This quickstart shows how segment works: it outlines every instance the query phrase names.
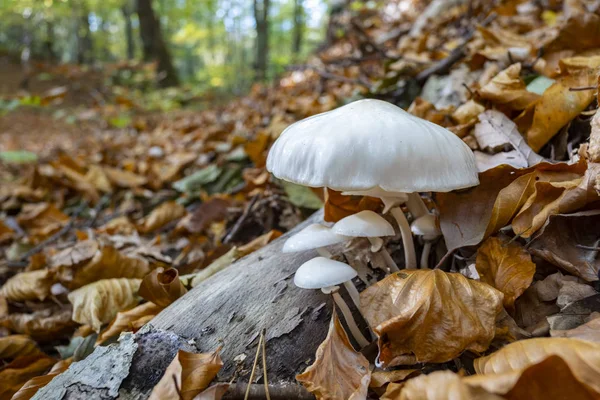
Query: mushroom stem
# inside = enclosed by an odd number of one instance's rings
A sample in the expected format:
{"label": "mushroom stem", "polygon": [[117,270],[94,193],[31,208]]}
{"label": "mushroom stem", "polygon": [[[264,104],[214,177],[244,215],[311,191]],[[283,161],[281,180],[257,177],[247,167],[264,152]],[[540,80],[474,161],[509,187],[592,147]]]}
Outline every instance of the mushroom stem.
{"label": "mushroom stem", "polygon": [[347,305],[338,292],[333,292],[332,294],[334,301],[342,313],[350,331],[353,336],[361,348],[367,347],[370,343],[364,336],[356,324],[351,312]]}
{"label": "mushroom stem", "polygon": [[377,252],[382,248],[383,244],[383,239],[382,239],[378,237],[369,237],[367,238],[371,244],[371,252]]}
{"label": "mushroom stem", "polygon": [[331,258],[332,256],[331,252],[329,252],[326,248],[322,247],[318,247],[316,250],[319,255],[326,258]]}
{"label": "mushroom stem", "polygon": [[398,272],[399,268],[392,258],[387,250],[383,245],[383,241],[381,238],[373,237],[368,238],[371,244],[371,252],[378,252],[380,251],[388,268],[389,268],[391,272]]}
{"label": "mushroom stem", "polygon": [[352,300],[359,311],[360,309],[360,300],[359,293],[356,288],[352,282],[353,281],[347,281],[343,283],[343,284]]}
{"label": "mushroom stem", "polygon": [[429,213],[429,211],[418,192],[408,193],[408,199],[406,205],[411,214],[414,220],[418,218]]}
{"label": "mushroom stem", "polygon": [[430,251],[432,246],[432,242],[430,241],[426,241],[425,240],[424,245],[422,252],[420,263],[420,268],[423,269],[428,269],[429,267],[428,262]]}
{"label": "mushroom stem", "polygon": [[395,207],[390,210],[390,212],[395,219],[399,227],[402,237],[405,255],[405,268],[409,269],[413,269],[417,267],[416,255],[413,240],[412,233],[406,217],[400,207]]}

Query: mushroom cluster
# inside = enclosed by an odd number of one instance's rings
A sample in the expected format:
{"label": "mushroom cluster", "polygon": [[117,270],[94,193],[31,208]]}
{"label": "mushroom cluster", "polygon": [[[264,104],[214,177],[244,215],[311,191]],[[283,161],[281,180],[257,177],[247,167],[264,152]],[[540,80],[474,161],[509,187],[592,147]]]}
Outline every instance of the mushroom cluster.
{"label": "mushroom cluster", "polygon": [[[394,105],[380,100],[365,99],[356,101],[334,110],[307,118],[288,127],[273,144],[267,159],[267,169],[276,177],[293,183],[316,188],[329,188],[347,195],[360,195],[380,198],[384,204],[383,214],[390,213],[398,225],[404,248],[405,268],[418,268],[413,238],[413,232],[424,242],[420,266],[426,268],[432,241],[441,235],[434,216],[423,202],[419,192],[445,192],[474,186],[479,183],[475,159],[469,147],[453,133],[440,126],[414,116]],[[358,307],[358,297],[351,281],[355,274],[348,279],[350,270],[339,267],[325,247],[363,236],[371,240],[371,251],[381,251],[390,271],[398,271],[398,267],[383,245],[382,237],[395,235],[394,227],[380,215],[371,211],[362,211],[339,221],[331,227],[315,223],[292,237],[285,243],[284,252],[316,249],[322,257],[309,261],[298,270],[295,282],[299,287],[316,288],[312,279],[323,282],[324,288],[343,283]],[[334,299],[342,311],[357,341],[362,342],[345,313],[338,294]],[[413,225],[401,209],[401,205],[406,205]]]}

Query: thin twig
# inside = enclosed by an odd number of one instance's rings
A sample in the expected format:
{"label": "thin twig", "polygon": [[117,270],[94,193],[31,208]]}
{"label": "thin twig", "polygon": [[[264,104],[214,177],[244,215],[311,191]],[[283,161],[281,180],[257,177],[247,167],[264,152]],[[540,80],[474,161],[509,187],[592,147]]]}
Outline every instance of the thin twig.
{"label": "thin twig", "polygon": [[600,247],[594,246],[588,246],[577,244],[576,243],[575,247],[586,250],[593,251],[600,251]]}
{"label": "thin twig", "polygon": [[261,332],[262,342],[262,353],[263,375],[264,385],[265,389],[265,393],[267,400],[271,400],[269,392],[267,373],[266,354],[266,340],[265,335],[266,331],[264,328]]}
{"label": "thin twig", "polygon": [[262,344],[263,338],[262,331],[261,333],[253,365],[249,379],[248,385],[244,398],[244,400],[248,400],[251,385],[254,378],[255,373]]}
{"label": "thin twig", "polygon": [[224,238],[223,243],[226,244],[230,242],[240,229],[244,222],[249,216],[250,212],[257,200],[259,195],[257,194],[253,196],[240,217],[229,232]]}
{"label": "thin twig", "polygon": [[597,85],[593,85],[593,86],[573,87],[569,88],[569,91],[582,91],[595,90],[599,87]]}

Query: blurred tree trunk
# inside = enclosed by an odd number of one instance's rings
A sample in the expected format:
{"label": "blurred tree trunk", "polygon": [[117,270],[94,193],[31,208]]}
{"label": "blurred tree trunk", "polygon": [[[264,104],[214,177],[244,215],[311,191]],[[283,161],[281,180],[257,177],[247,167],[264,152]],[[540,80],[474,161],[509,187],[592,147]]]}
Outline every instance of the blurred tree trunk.
{"label": "blurred tree trunk", "polygon": [[144,61],[150,61],[157,60],[158,64],[159,84],[163,87],[175,86],[179,84],[179,80],[170,55],[162,36],[159,22],[154,13],[151,0],[137,0],[137,12],[140,24],[140,33],[143,46],[143,53]]}
{"label": "blurred tree trunk", "polygon": [[48,61],[52,62],[56,60],[56,55],[53,44],[54,44],[54,25],[52,21],[46,21],[45,26],[46,30],[46,34],[45,38],[44,43],[45,50]]}
{"label": "blurred tree trunk", "polygon": [[127,59],[130,60],[134,59],[135,55],[135,46],[133,34],[132,17],[132,2],[127,1],[121,9],[124,18],[125,24],[126,45],[127,53]]}
{"label": "blurred tree trunk", "polygon": [[90,63],[94,62],[93,53],[93,46],[89,22],[89,14],[86,8],[84,7],[77,11],[79,23],[77,29],[77,61],[79,64]]}
{"label": "blurred tree trunk", "polygon": [[304,29],[304,15],[303,0],[294,0],[294,11],[293,18],[294,22],[293,39],[292,48],[292,52],[296,57],[300,54],[302,46]]}
{"label": "blurred tree trunk", "polygon": [[256,39],[255,81],[263,81],[266,79],[268,63],[269,40],[269,23],[268,16],[269,12],[270,0],[254,0],[254,13],[256,24],[256,30],[257,34]]}

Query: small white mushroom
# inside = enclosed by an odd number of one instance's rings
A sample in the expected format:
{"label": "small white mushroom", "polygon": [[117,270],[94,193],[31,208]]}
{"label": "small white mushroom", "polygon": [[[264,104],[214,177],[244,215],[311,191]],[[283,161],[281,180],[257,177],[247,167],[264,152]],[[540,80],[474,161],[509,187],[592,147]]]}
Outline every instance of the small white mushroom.
{"label": "small white mushroom", "polygon": [[372,211],[365,210],[346,217],[337,222],[331,229],[334,233],[347,236],[356,237],[366,237],[371,243],[371,252],[381,252],[388,267],[393,273],[399,271],[398,267],[391,257],[388,251],[383,246],[382,236],[392,236],[395,234],[394,229],[390,223],[381,216]]}
{"label": "small white mushroom", "polygon": [[335,302],[339,308],[353,336],[361,347],[366,347],[370,343],[363,335],[357,325],[348,306],[338,292],[337,285],[343,284],[358,309],[360,310],[360,303],[359,294],[352,282],[352,279],[357,276],[357,272],[350,266],[344,263],[323,257],[316,257],[304,263],[296,272],[294,279],[294,284],[300,288],[309,289],[320,289],[327,294],[331,294]]}
{"label": "small white mushroom", "polygon": [[284,253],[288,253],[304,251],[314,249],[316,249],[320,256],[331,258],[331,254],[324,248],[327,246],[351,240],[351,238],[346,236],[334,233],[330,228],[320,224],[311,224],[294,235],[289,238],[284,244],[282,251]]}
{"label": "small white mushroom", "polygon": [[432,242],[440,236],[441,232],[437,224],[435,215],[431,213],[428,213],[416,219],[411,225],[411,231],[416,235],[421,236],[424,242],[424,245],[421,257],[420,264],[421,268],[424,269],[428,268],[428,261]]}

